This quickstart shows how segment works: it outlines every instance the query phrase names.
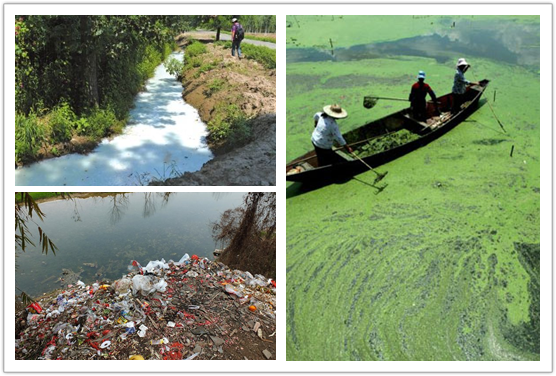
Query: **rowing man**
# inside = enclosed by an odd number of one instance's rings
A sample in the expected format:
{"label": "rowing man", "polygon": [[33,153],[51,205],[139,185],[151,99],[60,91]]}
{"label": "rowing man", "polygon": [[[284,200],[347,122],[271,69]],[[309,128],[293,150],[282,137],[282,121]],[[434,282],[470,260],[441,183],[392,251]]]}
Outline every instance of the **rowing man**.
{"label": "rowing man", "polygon": [[317,157],[319,166],[323,166],[341,162],[345,160],[336,154],[333,149],[334,140],[349,153],[353,153],[352,149],[348,146],[339,129],[336,119],[342,119],[347,117],[347,111],[336,104],[324,106],[323,112],[319,112],[314,115],[315,127],[311,138]]}

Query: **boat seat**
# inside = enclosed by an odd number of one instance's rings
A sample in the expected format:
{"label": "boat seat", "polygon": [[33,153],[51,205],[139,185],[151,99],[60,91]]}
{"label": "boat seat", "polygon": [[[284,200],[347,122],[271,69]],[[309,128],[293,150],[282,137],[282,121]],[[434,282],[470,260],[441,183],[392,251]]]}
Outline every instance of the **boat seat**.
{"label": "boat seat", "polygon": [[303,162],[303,163],[297,165],[297,166],[302,168],[303,171],[309,170],[315,168],[307,162]]}
{"label": "boat seat", "polygon": [[341,149],[337,149],[336,152],[340,156],[348,161],[352,161],[355,159],[343,150]]}
{"label": "boat seat", "polygon": [[413,123],[421,127],[421,131],[430,129],[429,128],[429,125],[426,123],[415,119],[408,114],[404,114],[403,116],[407,119],[411,121]]}

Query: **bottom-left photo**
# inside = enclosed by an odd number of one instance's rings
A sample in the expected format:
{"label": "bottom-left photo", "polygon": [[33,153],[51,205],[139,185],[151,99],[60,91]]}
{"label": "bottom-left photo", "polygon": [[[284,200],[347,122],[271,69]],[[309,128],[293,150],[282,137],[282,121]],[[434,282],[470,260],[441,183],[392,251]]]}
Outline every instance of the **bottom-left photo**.
{"label": "bottom-left photo", "polygon": [[100,193],[15,192],[15,360],[276,360],[276,194],[263,192],[174,193],[170,192]]}

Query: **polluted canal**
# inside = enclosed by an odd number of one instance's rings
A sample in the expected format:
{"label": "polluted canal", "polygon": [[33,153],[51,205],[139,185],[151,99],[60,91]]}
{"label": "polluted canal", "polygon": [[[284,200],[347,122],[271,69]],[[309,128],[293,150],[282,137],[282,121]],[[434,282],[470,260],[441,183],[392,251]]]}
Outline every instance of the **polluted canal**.
{"label": "polluted canal", "polygon": [[56,255],[42,255],[39,249],[27,248],[25,252],[17,251],[16,286],[36,298],[34,303],[16,309],[16,359],[160,359],[164,360],[223,359],[275,359],[275,337],[276,282],[262,275],[229,268],[212,257],[214,243],[211,239],[211,223],[216,222],[224,211],[241,206],[242,193],[187,194],[171,193],[132,193],[54,201],[39,204],[47,219],[40,226],[57,245]]}
{"label": "polluted canal", "polygon": [[[71,154],[38,162],[15,170],[15,184],[19,186],[92,186],[143,185],[154,179],[161,180],[187,172],[197,171],[212,158],[212,154],[205,141],[207,133],[206,125],[202,122],[196,109],[185,102],[182,97],[182,85],[161,65],[156,68],[154,77],[148,80],[144,91],[137,95],[123,134],[111,139],[104,139],[97,148],[87,155]],[[182,60],[184,53],[174,52],[168,58]]]}

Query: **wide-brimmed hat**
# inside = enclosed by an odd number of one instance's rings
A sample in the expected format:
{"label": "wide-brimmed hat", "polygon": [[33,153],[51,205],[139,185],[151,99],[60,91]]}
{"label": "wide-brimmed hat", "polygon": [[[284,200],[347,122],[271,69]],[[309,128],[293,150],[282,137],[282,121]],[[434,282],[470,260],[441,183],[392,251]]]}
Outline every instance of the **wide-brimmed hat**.
{"label": "wide-brimmed hat", "polygon": [[232,21],[233,22],[237,22],[238,19],[237,18],[233,18]]}
{"label": "wide-brimmed hat", "polygon": [[334,105],[329,105],[324,107],[323,110],[327,115],[333,118],[339,119],[344,118],[346,118],[348,115],[346,110],[341,108],[342,107],[337,104],[332,104]]}
{"label": "wide-brimmed hat", "polygon": [[470,66],[466,61],[464,58],[460,58],[457,63],[456,67],[465,66]]}
{"label": "wide-brimmed hat", "polygon": [[420,79],[422,78],[424,81],[425,77],[425,72],[423,71],[419,71],[417,78]]}

